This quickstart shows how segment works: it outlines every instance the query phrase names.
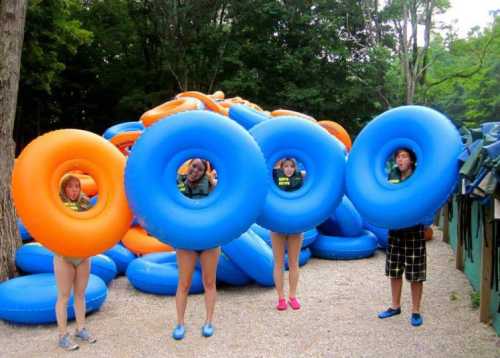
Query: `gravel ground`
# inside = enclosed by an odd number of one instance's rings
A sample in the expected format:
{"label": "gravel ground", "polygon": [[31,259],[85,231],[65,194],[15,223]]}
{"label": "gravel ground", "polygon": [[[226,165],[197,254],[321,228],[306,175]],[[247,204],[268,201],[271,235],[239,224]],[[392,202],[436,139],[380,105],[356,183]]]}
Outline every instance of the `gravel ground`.
{"label": "gravel ground", "polygon": [[241,288],[220,287],[216,312],[215,335],[208,339],[201,337],[200,330],[204,317],[203,295],[190,296],[187,314],[187,336],[183,341],[175,342],[170,337],[175,318],[175,298],[144,294],[132,288],[124,276],[111,282],[108,298],[100,311],[89,316],[87,326],[100,340],[94,345],[82,345],[78,351],[69,353],[61,352],[56,346],[57,329],[55,325],[30,327],[0,323],[0,357],[56,357],[70,355],[74,357],[230,357],[295,357],[302,356],[327,357],[500,357],[500,340],[492,328],[479,322],[479,311],[471,308],[470,286],[465,276],[454,268],[454,257],[448,245],[436,238],[428,244],[428,280],[424,286],[423,314],[424,325],[415,329],[409,324],[410,306],[409,285],[405,283],[403,291],[403,314],[383,321],[377,318],[377,312],[387,307],[390,302],[389,282],[384,275],[385,254],[379,250],[373,258],[354,261],[332,261],[313,259],[302,268],[299,296],[303,305],[300,311],[277,312],[274,308],[276,298],[274,290],[253,285]]}

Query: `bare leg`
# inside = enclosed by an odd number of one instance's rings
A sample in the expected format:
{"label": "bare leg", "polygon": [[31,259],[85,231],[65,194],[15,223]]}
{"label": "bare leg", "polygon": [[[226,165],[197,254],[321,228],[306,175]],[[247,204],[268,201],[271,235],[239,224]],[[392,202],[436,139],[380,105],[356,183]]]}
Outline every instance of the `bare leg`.
{"label": "bare leg", "polygon": [[87,258],[75,269],[76,271],[74,286],[74,301],[77,330],[79,331],[85,327],[85,315],[86,311],[85,292],[88,283],[90,272],[90,260],[91,259]]}
{"label": "bare leg", "polygon": [[176,253],[179,275],[178,284],[176,294],[177,323],[180,325],[184,325],[184,317],[187,304],[187,299],[189,291],[191,285],[192,277],[195,267],[197,255],[195,251],[179,249],[177,249]]}
{"label": "bare leg", "polygon": [[299,279],[299,258],[302,242],[302,233],[297,235],[288,235],[288,255],[289,277],[289,297],[292,298],[296,297],[296,293]]}
{"label": "bare leg", "polygon": [[212,249],[203,251],[200,256],[201,265],[202,269],[202,276],[205,293],[204,295],[205,299],[206,313],[206,323],[210,323],[212,322],[216,299],[216,273],[218,261],[220,253],[220,248],[216,248]]}
{"label": "bare leg", "polygon": [[56,317],[58,326],[59,334],[62,338],[67,332],[67,307],[73,284],[75,275],[75,270],[73,266],[57,255],[54,255],[54,270],[58,292],[56,306]]}
{"label": "bare leg", "polygon": [[401,300],[402,287],[403,283],[402,278],[390,278],[391,282],[392,302],[392,306],[390,306],[394,309],[400,308],[401,304],[400,302]]}
{"label": "bare leg", "polygon": [[411,282],[411,286],[412,304],[412,313],[420,313],[420,306],[422,297],[423,289],[423,282]]}
{"label": "bare leg", "polygon": [[271,232],[272,246],[273,253],[274,259],[274,263],[273,276],[277,292],[280,299],[284,298],[284,262],[286,235],[281,234],[279,233]]}

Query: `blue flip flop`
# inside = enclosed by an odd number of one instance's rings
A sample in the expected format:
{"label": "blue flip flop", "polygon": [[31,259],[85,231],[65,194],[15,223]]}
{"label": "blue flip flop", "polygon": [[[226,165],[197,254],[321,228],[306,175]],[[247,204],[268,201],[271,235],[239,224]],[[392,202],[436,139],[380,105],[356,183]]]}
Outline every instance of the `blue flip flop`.
{"label": "blue flip flop", "polygon": [[378,316],[381,320],[382,319],[388,318],[393,316],[398,315],[401,313],[401,308],[394,309],[392,308],[388,308],[388,309],[379,313]]}

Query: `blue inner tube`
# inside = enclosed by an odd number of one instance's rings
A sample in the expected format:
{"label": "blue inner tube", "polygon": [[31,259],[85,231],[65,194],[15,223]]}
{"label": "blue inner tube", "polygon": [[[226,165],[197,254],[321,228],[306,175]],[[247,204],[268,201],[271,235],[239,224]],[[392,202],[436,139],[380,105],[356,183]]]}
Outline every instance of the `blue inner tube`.
{"label": "blue inner tube", "polygon": [[329,217],[328,219],[318,226],[318,230],[324,235],[353,237],[358,236],[361,234],[363,227],[363,221],[360,215],[350,200],[345,196],[343,196],[342,200],[338,207],[335,210],[334,214]]}
{"label": "blue inner tube", "polygon": [[350,237],[325,236],[321,235],[318,238],[311,246],[311,251],[313,256],[328,259],[332,259],[347,260],[364,258],[373,255],[377,247],[377,239],[374,234],[368,231],[363,231],[362,235],[354,238]]}
{"label": "blue inner tube", "polygon": [[[304,248],[306,249],[302,249],[299,255],[299,265],[300,267],[306,265],[309,260],[310,259],[312,254],[310,249],[308,248]],[[287,270],[289,269],[288,260],[288,254],[285,254],[285,269]]]}
{"label": "blue inner tube", "polygon": [[[44,324],[56,322],[55,306],[57,298],[57,293],[56,282],[54,274],[47,273],[18,277],[0,284],[0,319],[12,322],[24,324]],[[94,275],[90,275],[87,287],[85,292],[86,312],[90,312],[98,310],[104,302],[107,296],[107,288],[104,282],[98,277]],[[68,305],[68,319],[73,320],[75,316],[73,306],[73,295],[71,295]]]}
{"label": "blue inner tube", "polygon": [[[354,142],[347,165],[346,178],[347,194],[364,219],[377,226],[393,229],[408,227],[416,224],[425,216],[436,211],[447,199],[454,187],[458,176],[458,159],[463,147],[459,133],[450,120],[440,113],[432,109],[420,106],[403,106],[385,112],[366,125]],[[409,148],[416,154],[417,162],[413,175],[400,184],[392,184],[388,182],[385,168],[387,160],[401,147]]]}
{"label": "blue inner tube", "polygon": [[108,257],[115,263],[117,270],[117,274],[124,274],[130,262],[136,258],[135,254],[134,254],[121,244],[118,244],[110,249],[104,252],[104,255]]}
{"label": "blue inner tube", "polygon": [[[264,228],[257,224],[254,224],[249,228],[262,239],[272,248],[272,243],[270,231]],[[311,245],[316,239],[318,235],[318,231],[313,228],[303,233],[302,249]]]}
{"label": "blue inner tube", "polygon": [[18,230],[23,242],[29,241],[33,239],[27,229],[22,222],[21,219],[17,219]]}
{"label": "blue inner tube", "polygon": [[244,105],[233,105],[229,110],[228,116],[247,130],[251,129],[254,126],[269,119],[269,117],[262,114],[253,109],[250,108]]}
{"label": "blue inner tube", "polygon": [[242,271],[253,279],[259,284],[263,286],[274,286],[273,273],[274,261],[271,248],[258,236],[250,230],[238,238],[222,246],[223,253]]}
{"label": "blue inner tube", "polygon": [[239,286],[243,286],[252,282],[252,279],[234,264],[224,252],[221,252],[219,259],[217,270],[217,280],[230,285]]}
{"label": "blue inner tube", "polygon": [[[128,267],[126,273],[128,279],[132,286],[141,291],[159,295],[175,295],[178,283],[178,268],[176,263],[170,261],[172,257],[165,256],[163,261],[160,256],[152,257],[149,255],[148,259],[138,258],[131,262]],[[203,292],[203,288],[202,277],[200,271],[195,269],[192,278],[192,282],[189,293],[193,294]],[[157,262],[148,261],[152,259]]]}
{"label": "blue inner tube", "polygon": [[149,262],[158,263],[177,263],[176,254],[175,250],[170,252],[160,252],[152,253],[141,256],[141,260],[142,259]]}
{"label": "blue inner tube", "polygon": [[[53,273],[53,262],[54,254],[39,243],[29,243],[20,247],[16,252],[16,266],[23,272],[32,274],[39,273]],[[99,255],[91,257],[91,273],[99,277],[107,284],[117,275],[117,268],[115,263],[108,257],[104,255]]]}
{"label": "blue inner tube", "polygon": [[377,227],[368,223],[364,223],[364,228],[371,232],[377,237],[378,245],[379,247],[383,249],[387,248],[388,244],[388,233],[389,229]]}
{"label": "blue inner tube", "polygon": [[[243,286],[249,284],[253,280],[234,264],[225,253],[221,251],[219,258],[218,263],[216,274],[217,281],[231,285],[238,286]],[[196,268],[201,271],[202,271],[201,263],[199,258],[196,263]]]}
{"label": "blue inner tube", "polygon": [[[145,131],[135,144],[133,152],[129,155],[125,172],[125,187],[128,200],[141,225],[152,235],[176,248],[200,250],[216,247],[228,242],[245,232],[256,219],[260,212],[267,192],[267,181],[265,171],[265,162],[259,147],[253,138],[242,127],[222,116],[209,111],[189,111],[170,116],[168,121],[159,121]],[[189,199],[180,193],[176,184],[177,170],[186,160],[197,157],[209,160],[217,170],[218,184],[208,197],[201,199]]]}
{"label": "blue inner tube", "polygon": [[[344,178],[345,162],[344,147],[321,127],[303,118],[283,116],[275,119],[263,122],[253,127],[250,131],[260,146],[266,159],[269,188],[264,207],[256,222],[260,225],[275,232],[286,233],[298,233],[303,232],[319,224],[332,214],[340,201],[344,190]],[[285,157],[293,157],[305,166],[306,174],[303,185],[300,189],[292,192],[284,192],[273,183],[272,171],[276,162]]]}
{"label": "blue inner tube", "polygon": [[107,140],[109,140],[115,136],[116,135],[122,132],[135,131],[143,131],[145,128],[142,122],[136,121],[132,121],[128,122],[124,122],[114,125],[110,127],[103,133],[103,137]]}

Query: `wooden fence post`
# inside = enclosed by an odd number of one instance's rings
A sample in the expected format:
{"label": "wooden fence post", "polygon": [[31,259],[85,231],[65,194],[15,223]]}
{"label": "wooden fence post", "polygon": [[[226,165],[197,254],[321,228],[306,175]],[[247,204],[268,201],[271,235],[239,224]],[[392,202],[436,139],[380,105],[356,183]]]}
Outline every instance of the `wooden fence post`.
{"label": "wooden fence post", "polygon": [[444,205],[443,210],[443,221],[442,219],[443,225],[442,229],[443,234],[442,238],[443,242],[449,243],[449,202],[448,202]]}
{"label": "wooden fence post", "polygon": [[481,250],[481,269],[480,292],[480,321],[487,323],[490,319],[490,313],[489,308],[491,293],[492,258],[492,246],[493,232],[491,222],[493,217],[492,206],[486,208],[483,225],[485,225],[484,238]]}
{"label": "wooden fence post", "polygon": [[457,232],[456,258],[456,268],[461,271],[463,272],[464,270],[464,252],[463,243],[461,239],[462,235],[461,231],[462,229],[461,225],[460,224],[461,220],[460,215],[462,214],[459,209],[458,206],[456,211],[454,211],[454,215],[456,216],[457,228],[456,232]]}

